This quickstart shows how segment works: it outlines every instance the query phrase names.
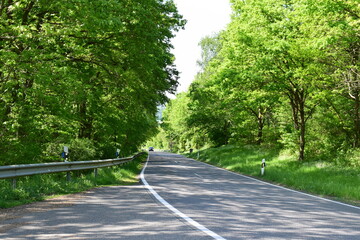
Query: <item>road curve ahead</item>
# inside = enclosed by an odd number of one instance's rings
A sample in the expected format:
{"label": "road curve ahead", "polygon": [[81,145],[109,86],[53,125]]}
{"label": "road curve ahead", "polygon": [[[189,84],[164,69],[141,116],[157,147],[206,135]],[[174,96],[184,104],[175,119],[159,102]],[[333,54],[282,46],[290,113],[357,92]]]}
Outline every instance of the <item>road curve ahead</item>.
{"label": "road curve ahead", "polygon": [[148,163],[144,173],[145,180],[150,186],[165,202],[185,216],[201,226],[216,234],[219,238],[209,236],[209,238],[220,239],[360,239],[360,208],[345,205],[293,191],[272,185],[224,170],[174,154],[155,152],[150,154]]}

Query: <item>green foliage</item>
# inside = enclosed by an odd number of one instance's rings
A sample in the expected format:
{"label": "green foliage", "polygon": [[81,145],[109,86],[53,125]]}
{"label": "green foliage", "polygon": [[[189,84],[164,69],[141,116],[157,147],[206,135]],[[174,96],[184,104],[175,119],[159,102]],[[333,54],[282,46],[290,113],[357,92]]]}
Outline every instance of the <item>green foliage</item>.
{"label": "green foliage", "polygon": [[[1,2],[0,15],[0,140],[0,165],[40,162],[58,157],[56,145],[70,144],[74,141],[80,141],[73,146],[76,157],[84,159],[93,158],[95,149],[97,157],[112,157],[117,147],[125,154],[136,151],[139,146],[156,133],[156,106],[167,101],[166,93],[174,91],[177,85],[178,74],[173,65],[174,56],[170,52],[172,47],[170,40],[178,30],[184,26],[185,22],[179,14],[173,1],[148,0],[143,2],[111,0],[107,1],[75,0],[69,2],[22,0]],[[89,152],[77,153],[79,145],[83,147],[90,147]]]}
{"label": "green foliage", "polygon": [[185,94],[181,93],[177,95],[176,100],[172,100],[166,107],[166,108],[163,112],[163,122],[161,126],[164,130],[169,143],[168,144],[169,149],[172,151],[184,150],[189,147],[189,142],[186,134],[188,131],[186,123],[187,110],[188,98]]}
{"label": "green foliage", "polygon": [[[359,66],[360,39],[359,35],[360,27],[360,7],[355,1],[302,0],[298,1],[276,0],[232,0],[233,13],[231,22],[225,30],[216,35],[204,38],[200,43],[203,52],[199,61],[201,69],[187,92],[171,102],[184,108],[182,117],[176,117],[176,109],[169,104],[168,115],[173,117],[168,119],[166,124],[172,128],[163,128],[168,135],[175,134],[173,150],[184,150],[184,142],[179,140],[186,138],[187,143],[199,138],[197,133],[204,137],[201,146],[209,145],[218,146],[229,144],[265,144],[281,145],[282,149],[298,155],[298,160],[315,159],[332,162],[341,160],[345,153],[356,152],[360,145],[360,75]],[[176,131],[178,127],[187,131]],[[344,157],[350,162],[350,157]]]}
{"label": "green foliage", "polygon": [[146,143],[146,146],[150,147],[154,147],[156,149],[170,150],[169,142],[167,138],[167,136],[163,128],[159,127],[159,131],[158,134],[151,139]]}
{"label": "green foliage", "polygon": [[344,165],[350,168],[357,169],[359,169],[360,167],[360,150],[358,149],[351,149],[347,151],[342,151],[338,154],[337,158],[334,159],[336,164],[340,165]]}
{"label": "green foliage", "polygon": [[88,139],[76,139],[72,140],[69,146],[70,152],[70,160],[73,161],[77,161],[94,160],[96,155],[96,149],[92,141]]}

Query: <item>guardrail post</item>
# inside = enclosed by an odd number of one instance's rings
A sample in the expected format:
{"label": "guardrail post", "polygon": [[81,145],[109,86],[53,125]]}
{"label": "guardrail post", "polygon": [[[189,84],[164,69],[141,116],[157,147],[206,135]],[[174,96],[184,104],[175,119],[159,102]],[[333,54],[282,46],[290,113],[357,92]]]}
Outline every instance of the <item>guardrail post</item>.
{"label": "guardrail post", "polygon": [[12,188],[15,189],[16,189],[17,182],[16,178],[13,178],[12,181]]}
{"label": "guardrail post", "polygon": [[67,172],[67,180],[68,182],[71,181],[71,173],[69,172]]}
{"label": "guardrail post", "polygon": [[98,173],[98,169],[96,167],[94,170],[94,177],[97,178]]}

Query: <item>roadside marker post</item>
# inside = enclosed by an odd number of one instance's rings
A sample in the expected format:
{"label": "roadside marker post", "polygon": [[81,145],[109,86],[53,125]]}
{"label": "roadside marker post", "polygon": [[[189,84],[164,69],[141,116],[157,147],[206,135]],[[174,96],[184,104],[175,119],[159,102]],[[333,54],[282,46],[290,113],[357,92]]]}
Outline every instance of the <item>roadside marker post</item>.
{"label": "roadside marker post", "polygon": [[265,165],[266,167],[265,159],[262,159],[261,170],[261,175],[264,175],[265,171]]}
{"label": "roadside marker post", "polygon": [[65,162],[67,162],[69,157],[69,148],[66,146],[64,146],[62,156],[63,157]]}
{"label": "roadside marker post", "polygon": [[[66,162],[68,162],[69,154],[69,150],[68,146],[64,146],[63,155],[65,163]],[[68,172],[66,174],[67,181],[70,182],[71,180],[71,174],[72,173]]]}

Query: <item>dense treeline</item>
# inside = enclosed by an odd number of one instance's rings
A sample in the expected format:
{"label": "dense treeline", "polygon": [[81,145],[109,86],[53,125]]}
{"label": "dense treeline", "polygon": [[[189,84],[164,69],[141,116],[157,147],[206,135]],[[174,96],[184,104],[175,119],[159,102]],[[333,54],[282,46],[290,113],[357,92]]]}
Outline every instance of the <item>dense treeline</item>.
{"label": "dense treeline", "polygon": [[[176,99],[172,100],[164,113],[163,134],[153,141],[177,151],[192,148],[200,148],[206,145],[217,146],[232,143],[257,144],[269,144],[278,145],[284,149],[289,149],[296,153],[300,161],[309,158],[335,159],[333,154],[359,156],[360,136],[360,8],[358,0],[300,0],[296,1],[286,0],[232,0],[233,13],[231,22],[224,31],[214,36],[204,38],[200,44],[203,50],[202,58],[199,63],[202,69],[186,93],[179,94]],[[351,164],[360,165],[360,157],[350,160]]]}
{"label": "dense treeline", "polygon": [[116,0],[75,0],[65,1],[43,0],[5,0],[0,2],[0,153],[1,165],[57,160],[64,145],[70,146],[72,160],[113,157],[117,147],[125,154],[136,151],[139,146],[151,136],[156,134],[156,106],[167,101],[166,92],[173,92],[177,84],[177,72],[173,65],[173,56],[170,52],[172,47],[170,41],[176,31],[185,25],[172,0],[146,0],[138,1]]}

